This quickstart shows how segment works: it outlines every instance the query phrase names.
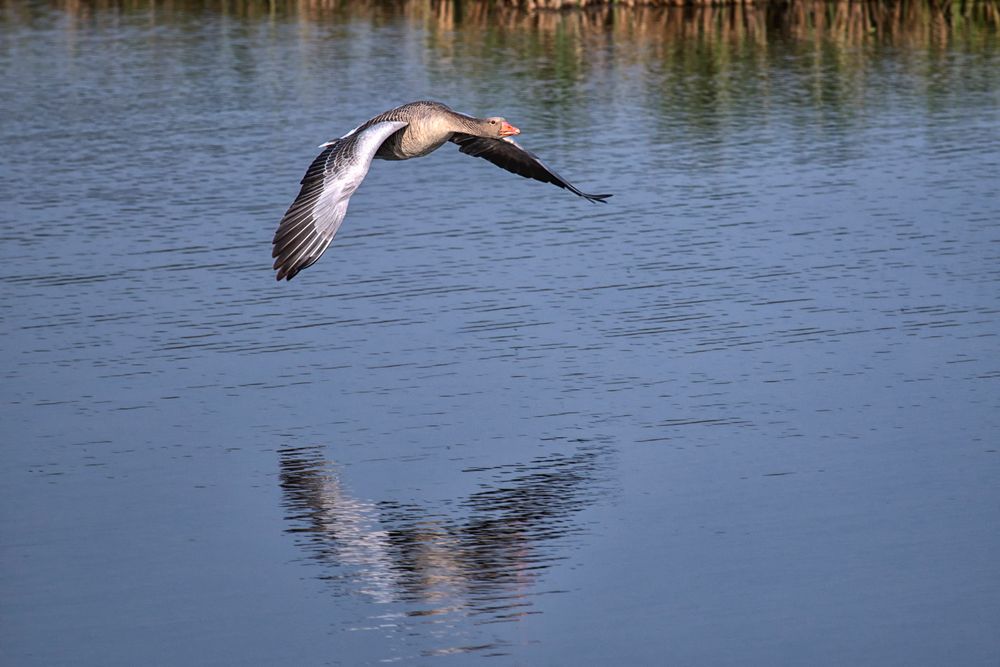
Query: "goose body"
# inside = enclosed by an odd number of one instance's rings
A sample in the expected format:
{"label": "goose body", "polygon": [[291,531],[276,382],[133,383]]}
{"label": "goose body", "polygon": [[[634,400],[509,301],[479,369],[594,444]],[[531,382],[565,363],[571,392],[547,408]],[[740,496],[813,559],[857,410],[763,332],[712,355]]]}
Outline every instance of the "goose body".
{"label": "goose body", "polygon": [[313,161],[302,180],[300,192],[282,218],[273,238],[273,257],[277,280],[290,280],[300,271],[316,262],[332,241],[346,214],[349,200],[366,175],[373,159],[402,160],[425,156],[450,141],[458,145],[460,152],[485,159],[511,172],[564,188],[592,202],[604,202],[610,194],[595,195],[584,193],[554,172],[534,154],[524,149],[510,137],[521,132],[503,118],[494,117],[482,119],[456,112],[440,102],[421,101],[402,105],[372,118],[346,134],[322,145],[323,150]]}

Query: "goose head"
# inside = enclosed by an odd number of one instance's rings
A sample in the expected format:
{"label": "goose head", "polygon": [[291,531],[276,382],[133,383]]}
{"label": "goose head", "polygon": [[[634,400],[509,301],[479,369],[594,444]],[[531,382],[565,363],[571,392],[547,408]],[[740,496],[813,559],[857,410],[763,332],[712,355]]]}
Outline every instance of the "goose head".
{"label": "goose head", "polygon": [[520,134],[520,130],[512,125],[501,117],[491,117],[483,120],[483,128],[485,132],[484,136],[492,138],[503,138],[508,136],[512,136]]}

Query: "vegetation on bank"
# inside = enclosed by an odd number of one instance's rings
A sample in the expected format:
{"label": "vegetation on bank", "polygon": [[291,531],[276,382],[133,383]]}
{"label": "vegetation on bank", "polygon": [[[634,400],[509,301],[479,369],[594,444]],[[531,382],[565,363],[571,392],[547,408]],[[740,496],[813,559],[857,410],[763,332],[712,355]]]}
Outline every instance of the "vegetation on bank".
{"label": "vegetation on bank", "polygon": [[675,38],[765,40],[770,36],[821,40],[850,44],[866,42],[934,46],[955,38],[992,46],[1000,29],[1000,0],[55,0],[50,4],[0,0],[0,24],[54,8],[82,18],[98,12],[147,12],[164,20],[172,15],[210,13],[248,17],[284,17],[319,22],[352,18],[381,22],[402,16],[435,32],[458,29],[523,30],[600,34],[643,39],[668,40]]}
{"label": "vegetation on bank", "polygon": [[[577,8],[589,8],[615,6],[635,7],[642,6],[703,6],[726,5],[790,5],[799,4],[798,0],[487,0],[479,4],[492,4],[531,10],[542,9],[555,10]],[[997,3],[984,0],[854,0],[829,0],[826,4],[851,4],[873,6],[928,5],[935,6],[945,12],[957,11],[962,14],[978,5],[992,5],[995,12]],[[473,4],[480,0],[453,0],[465,4]]]}

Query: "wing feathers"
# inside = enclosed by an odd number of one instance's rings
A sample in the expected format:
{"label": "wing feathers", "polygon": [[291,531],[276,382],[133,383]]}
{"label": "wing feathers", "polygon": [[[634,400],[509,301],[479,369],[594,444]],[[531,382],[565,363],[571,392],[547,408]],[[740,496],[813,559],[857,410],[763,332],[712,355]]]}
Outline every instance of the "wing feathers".
{"label": "wing feathers", "polygon": [[302,179],[300,192],[283,217],[274,235],[272,256],[277,280],[290,279],[317,260],[331,243],[346,213],[349,199],[365,177],[377,150],[390,135],[406,126],[407,122],[397,121],[376,122],[361,131],[355,130],[341,138],[324,145],[324,149],[313,161]]}
{"label": "wing feathers", "polygon": [[536,155],[522,147],[509,137],[501,139],[485,138],[456,132],[450,140],[459,146],[460,152],[485,159],[502,168],[524,177],[559,186],[593,202],[604,202],[611,194],[589,194],[581,191],[556,173]]}

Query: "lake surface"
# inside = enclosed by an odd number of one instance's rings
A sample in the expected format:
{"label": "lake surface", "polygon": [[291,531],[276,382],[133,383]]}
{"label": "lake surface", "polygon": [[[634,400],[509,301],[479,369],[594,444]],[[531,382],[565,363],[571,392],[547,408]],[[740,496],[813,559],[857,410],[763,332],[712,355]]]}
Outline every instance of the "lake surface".
{"label": "lake surface", "polygon": [[[365,10],[206,10],[202,4],[0,4],[0,255],[3,261],[0,510],[0,662],[5,665],[615,665],[986,665],[1000,662],[1000,452],[1000,52],[994,27],[957,21],[954,26],[822,30],[727,13],[462,15],[421,4]],[[447,146],[423,160],[375,163],[328,254],[290,283],[276,283],[270,267],[270,238],[319,144],[396,104],[428,97],[477,115],[503,115],[522,130],[520,141],[585,191],[615,193],[606,206],[512,175]]]}

